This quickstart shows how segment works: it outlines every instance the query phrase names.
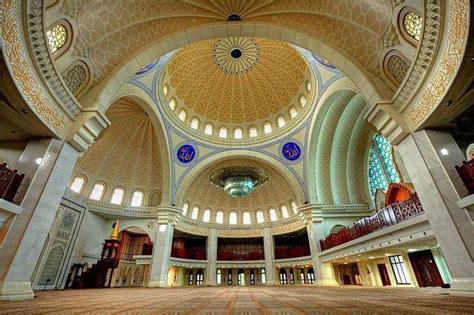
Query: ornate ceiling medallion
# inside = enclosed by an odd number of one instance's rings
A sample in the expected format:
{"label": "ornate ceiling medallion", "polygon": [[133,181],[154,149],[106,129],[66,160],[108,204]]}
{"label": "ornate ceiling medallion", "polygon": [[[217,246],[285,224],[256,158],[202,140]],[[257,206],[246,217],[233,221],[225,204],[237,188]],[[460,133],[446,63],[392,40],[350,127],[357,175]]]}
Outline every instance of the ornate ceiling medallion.
{"label": "ornate ceiling medallion", "polygon": [[260,51],[259,47],[253,38],[243,37],[228,37],[219,39],[214,46],[213,53],[213,58],[216,65],[225,72],[231,74],[238,74],[247,72],[254,69],[259,59]]}
{"label": "ornate ceiling medallion", "polygon": [[211,182],[218,187],[222,188],[231,198],[243,198],[247,196],[256,188],[262,185],[268,181],[268,176],[264,171],[257,168],[240,166],[233,166],[216,170],[211,174],[209,178]]}

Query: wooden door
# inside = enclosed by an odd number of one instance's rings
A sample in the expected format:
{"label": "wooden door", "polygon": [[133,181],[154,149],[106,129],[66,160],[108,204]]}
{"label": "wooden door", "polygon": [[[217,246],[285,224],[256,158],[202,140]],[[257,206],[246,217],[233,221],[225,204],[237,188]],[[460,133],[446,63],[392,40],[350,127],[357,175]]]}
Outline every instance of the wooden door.
{"label": "wooden door", "polygon": [[387,269],[385,264],[378,264],[377,266],[379,271],[383,286],[390,286],[391,284],[390,279],[388,274]]}
{"label": "wooden door", "polygon": [[426,250],[424,251],[416,252],[408,254],[418,283],[420,287],[439,287],[443,286],[443,281],[440,274],[432,255],[431,250]]}

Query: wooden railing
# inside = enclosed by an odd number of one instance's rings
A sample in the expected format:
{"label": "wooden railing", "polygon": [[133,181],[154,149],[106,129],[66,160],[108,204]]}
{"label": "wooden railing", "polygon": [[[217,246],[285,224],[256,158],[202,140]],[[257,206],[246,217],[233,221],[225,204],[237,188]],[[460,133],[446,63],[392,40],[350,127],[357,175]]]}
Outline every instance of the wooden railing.
{"label": "wooden railing", "polygon": [[463,160],[462,165],[458,166],[456,166],[456,169],[462,180],[469,192],[469,194],[474,194],[474,159],[473,159],[468,162],[464,161]]}
{"label": "wooden railing", "polygon": [[24,174],[17,174],[17,170],[12,170],[8,168],[6,163],[2,163],[4,164],[0,164],[0,198],[8,201],[12,202],[19,188],[24,177]]}
{"label": "wooden railing", "polygon": [[363,218],[355,222],[352,227],[345,227],[337,232],[330,235],[325,239],[320,241],[321,250],[326,250],[353,240],[366,235],[404,221],[423,213],[425,213],[416,194],[410,199],[403,202],[390,205],[380,210],[372,216]]}

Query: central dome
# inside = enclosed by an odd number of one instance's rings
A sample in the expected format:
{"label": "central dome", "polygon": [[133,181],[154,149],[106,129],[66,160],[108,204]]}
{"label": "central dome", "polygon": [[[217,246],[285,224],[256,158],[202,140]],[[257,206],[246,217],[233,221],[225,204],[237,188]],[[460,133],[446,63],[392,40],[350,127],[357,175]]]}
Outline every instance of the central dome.
{"label": "central dome", "polygon": [[162,81],[164,88],[168,93],[167,98],[173,97],[187,111],[187,117],[196,117],[202,122],[211,122],[217,125],[222,124],[233,126],[239,124],[243,126],[267,119],[274,121],[277,115],[288,116],[290,106],[297,104],[299,96],[304,93],[307,82],[311,81],[311,72],[305,60],[296,49],[285,42],[259,38],[237,37],[215,39],[193,43],[179,50],[168,63]]}

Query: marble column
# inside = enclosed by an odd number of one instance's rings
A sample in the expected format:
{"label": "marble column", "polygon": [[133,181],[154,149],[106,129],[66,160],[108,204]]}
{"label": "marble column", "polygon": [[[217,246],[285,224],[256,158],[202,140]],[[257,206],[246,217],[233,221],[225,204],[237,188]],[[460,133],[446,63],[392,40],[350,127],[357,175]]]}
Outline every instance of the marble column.
{"label": "marble column", "polygon": [[271,228],[267,227],[263,229],[264,243],[265,268],[266,274],[266,285],[274,285],[277,283],[275,279],[275,275],[274,254],[274,245],[272,232]]}
{"label": "marble column", "polygon": [[159,224],[156,233],[156,237],[153,249],[152,259],[149,274],[149,278],[148,287],[167,287],[167,279],[171,252],[173,239],[174,227],[171,223],[167,223],[165,224]]}
{"label": "marble column", "polygon": [[207,270],[206,277],[207,275],[206,284],[212,286],[216,286],[216,272],[217,250],[218,240],[217,233],[217,229],[213,228],[208,228],[207,249]]}
{"label": "marble column", "polygon": [[466,212],[460,208],[457,202],[468,193],[461,183],[454,166],[460,164],[464,156],[451,135],[446,132],[431,130],[421,130],[406,137],[397,147],[427,216],[436,238],[443,253],[452,276],[451,294],[466,295],[474,295],[474,228]]}
{"label": "marble column", "polygon": [[75,149],[68,144],[57,139],[42,139],[30,141],[21,156],[16,166],[20,173],[26,174],[20,190],[15,199],[21,202],[22,212],[15,220],[0,251],[0,299],[28,299],[34,296],[31,286],[31,278],[45,242],[60,202],[79,154]]}

